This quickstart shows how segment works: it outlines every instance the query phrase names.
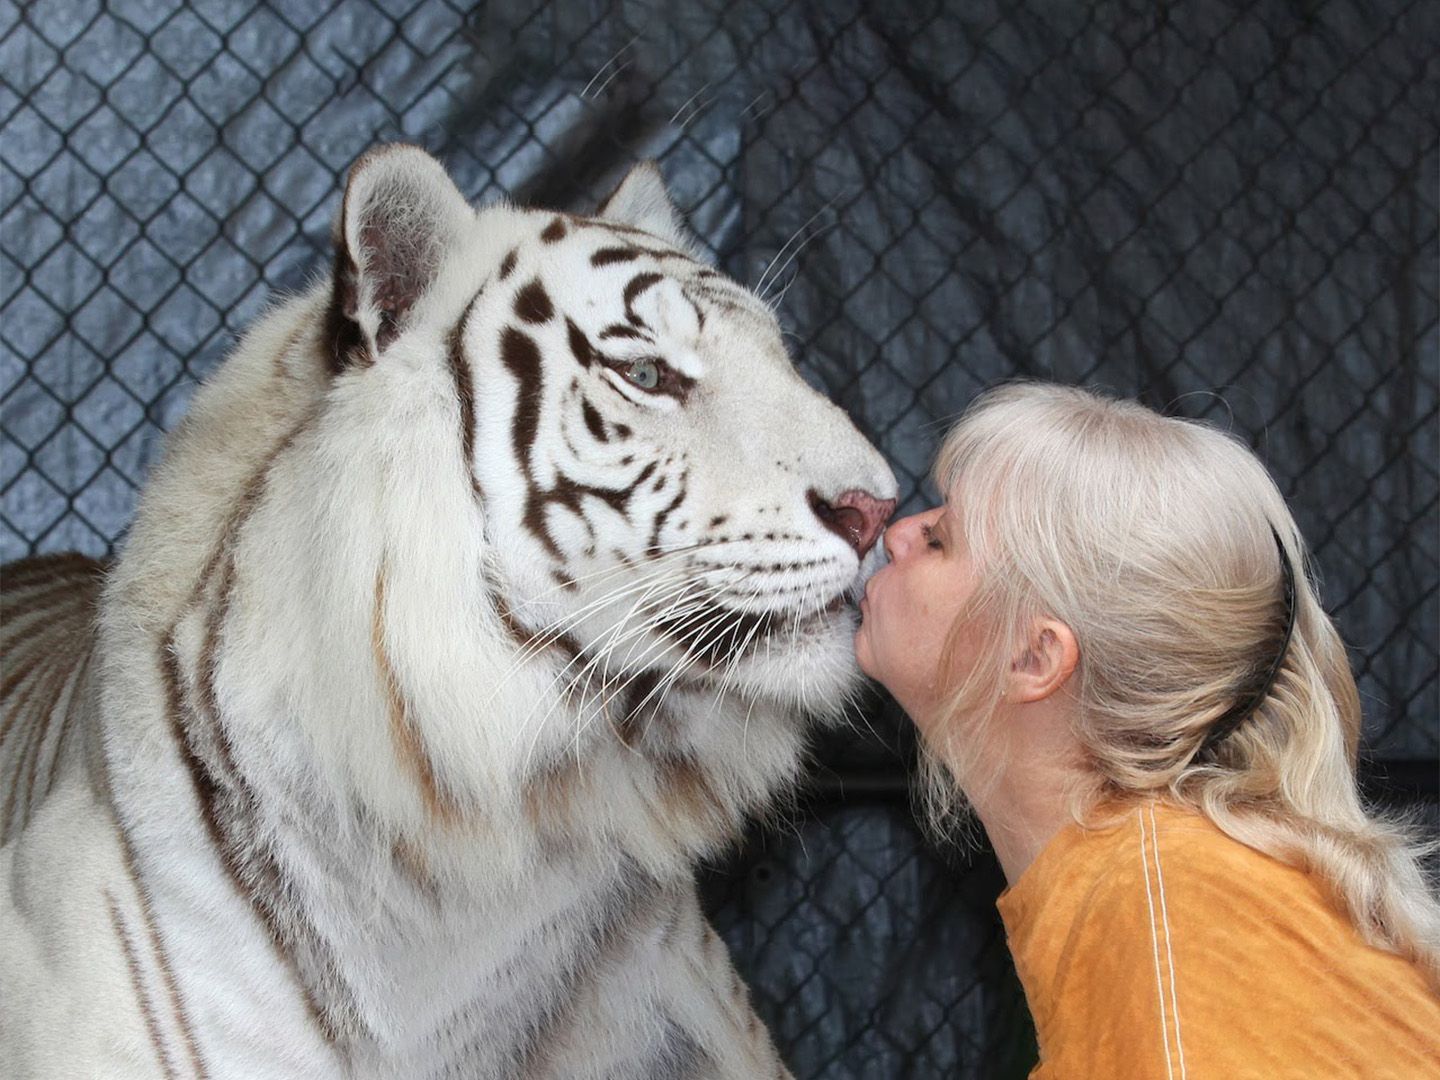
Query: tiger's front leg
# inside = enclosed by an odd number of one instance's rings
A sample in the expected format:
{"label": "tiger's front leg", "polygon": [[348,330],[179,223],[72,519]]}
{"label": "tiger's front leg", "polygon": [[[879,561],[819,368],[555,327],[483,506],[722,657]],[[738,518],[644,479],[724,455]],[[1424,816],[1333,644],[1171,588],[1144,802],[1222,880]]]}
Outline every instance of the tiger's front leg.
{"label": "tiger's front leg", "polygon": [[527,1075],[553,1080],[783,1080],[791,1078],[757,1013],[721,939],[701,913],[693,887],[666,893],[651,917],[629,939],[625,953],[604,963],[570,1004],[563,1022]]}

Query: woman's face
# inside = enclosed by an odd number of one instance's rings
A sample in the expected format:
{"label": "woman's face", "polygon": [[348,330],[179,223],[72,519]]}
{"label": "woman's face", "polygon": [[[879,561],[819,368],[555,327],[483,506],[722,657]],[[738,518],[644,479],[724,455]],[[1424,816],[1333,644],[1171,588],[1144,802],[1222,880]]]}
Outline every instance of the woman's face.
{"label": "woman's face", "polygon": [[899,520],[886,529],[883,540],[890,562],[869,579],[860,608],[862,621],[855,638],[855,649],[860,668],[887,688],[922,730],[938,702],[938,679],[942,651],[958,613],[974,589],[973,568],[952,516],[943,505]]}

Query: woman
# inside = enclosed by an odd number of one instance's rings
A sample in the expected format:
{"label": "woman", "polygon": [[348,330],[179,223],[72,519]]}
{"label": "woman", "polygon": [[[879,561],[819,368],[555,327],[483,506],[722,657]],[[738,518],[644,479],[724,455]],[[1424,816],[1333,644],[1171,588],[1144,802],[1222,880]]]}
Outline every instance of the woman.
{"label": "woman", "polygon": [[1212,428],[1071,388],[1014,384],[983,396],[946,439],[935,470],[946,504],[892,524],[884,541],[891,561],[869,581],[855,644],[861,667],[890,690],[920,730],[938,818],[968,801],[990,838],[1009,884],[999,906],[1040,1038],[1039,1078],[1440,1076],[1440,907],[1423,878],[1418,850],[1401,828],[1366,811],[1354,782],[1361,709],[1343,645],[1303,570],[1303,541],[1273,481],[1245,446]]}

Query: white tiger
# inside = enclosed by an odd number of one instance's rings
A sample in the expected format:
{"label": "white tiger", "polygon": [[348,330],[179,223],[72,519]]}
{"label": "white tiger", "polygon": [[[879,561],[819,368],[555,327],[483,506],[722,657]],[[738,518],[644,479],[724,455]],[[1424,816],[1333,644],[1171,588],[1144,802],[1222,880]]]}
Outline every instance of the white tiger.
{"label": "white tiger", "polygon": [[105,574],[77,555],[36,559],[7,568],[0,768],[0,1059],[13,1077],[770,1077],[786,1073],[696,898],[692,868],[796,776],[808,721],[835,711],[855,686],[848,597],[896,497],[893,474],[841,411],[797,377],[770,311],[742,286],[694,260],[656,168],[637,166],[595,218],[467,204],[437,162],[413,147],[381,147],[355,164],[344,196],[333,277],[268,314],[199,392],[150,483],[119,562]]}

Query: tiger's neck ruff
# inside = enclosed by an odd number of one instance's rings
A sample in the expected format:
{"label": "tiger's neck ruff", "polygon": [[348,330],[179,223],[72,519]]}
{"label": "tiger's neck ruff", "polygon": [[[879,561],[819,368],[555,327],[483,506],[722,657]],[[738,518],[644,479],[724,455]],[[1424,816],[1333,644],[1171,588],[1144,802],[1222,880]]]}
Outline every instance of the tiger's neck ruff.
{"label": "tiger's neck ruff", "polygon": [[835,712],[855,686],[846,595],[893,502],[894,478],[841,411],[807,388],[790,366],[771,313],[743,288],[693,259],[653,166],[635,170],[596,219],[466,204],[434,161],[412,148],[387,148],[361,159],[347,186],[333,279],[270,313],[200,392],[156,473],[104,599],[100,640],[104,776],[143,909],[163,927],[158,954],[185,1015],[159,1038],[260,1075],[292,1069],[428,1076],[463,1062],[466,1075],[639,1075],[637,1063],[676,1062],[670,1075],[763,1075],[779,1068],[693,898],[692,868],[795,777],[808,720]]}

